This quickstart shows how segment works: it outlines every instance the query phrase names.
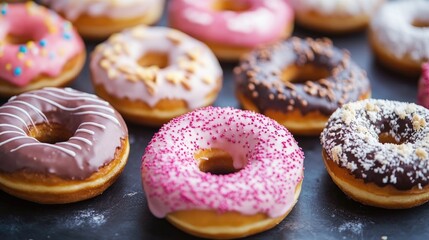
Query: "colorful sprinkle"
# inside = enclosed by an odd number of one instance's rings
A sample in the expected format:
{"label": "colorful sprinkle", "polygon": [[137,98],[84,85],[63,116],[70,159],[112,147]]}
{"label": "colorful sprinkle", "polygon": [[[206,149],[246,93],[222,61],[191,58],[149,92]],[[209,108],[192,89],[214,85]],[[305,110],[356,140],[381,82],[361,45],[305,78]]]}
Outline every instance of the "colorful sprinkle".
{"label": "colorful sprinkle", "polygon": [[25,57],[25,54],[21,52],[20,51],[17,55],[17,57],[20,61],[21,60]]}
{"label": "colorful sprinkle", "polygon": [[27,44],[26,43],[28,49],[31,49],[35,47],[35,45],[34,41],[28,41]]}
{"label": "colorful sprinkle", "polygon": [[23,45],[22,45],[20,46],[19,47],[19,52],[21,53],[25,53],[23,54],[27,53],[27,47]]}
{"label": "colorful sprinkle", "polygon": [[7,3],[3,3],[5,4],[2,4],[1,10],[1,14],[4,15],[8,14],[7,13],[7,8],[8,4]]}
{"label": "colorful sprinkle", "polygon": [[34,61],[28,60],[27,59],[25,63],[26,67],[30,68],[34,65],[33,62]]}
{"label": "colorful sprinkle", "polygon": [[9,71],[12,69],[12,65],[9,63],[8,62],[5,66],[5,68],[8,72]]}
{"label": "colorful sprinkle", "polygon": [[47,40],[43,39],[39,41],[39,45],[42,47],[46,47],[47,44]]}
{"label": "colorful sprinkle", "polygon": [[17,67],[15,68],[13,74],[14,72],[14,76],[20,76],[22,73],[22,69],[19,67]]}
{"label": "colorful sprinkle", "polygon": [[63,35],[63,38],[67,40],[70,40],[72,38],[71,33],[67,32],[66,31]]}

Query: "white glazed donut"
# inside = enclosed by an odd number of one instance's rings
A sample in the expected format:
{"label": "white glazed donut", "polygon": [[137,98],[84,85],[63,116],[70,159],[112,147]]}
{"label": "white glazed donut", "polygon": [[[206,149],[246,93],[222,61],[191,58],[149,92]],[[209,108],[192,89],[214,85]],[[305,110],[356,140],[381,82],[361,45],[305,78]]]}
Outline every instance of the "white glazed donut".
{"label": "white glazed donut", "polygon": [[99,38],[103,38],[108,36],[125,28],[141,24],[152,24],[158,20],[161,16],[165,0],[42,0],[42,2],[61,14],[75,25],[78,30],[84,37]]}
{"label": "white glazed donut", "polygon": [[338,33],[347,32],[361,29],[367,26],[370,18],[378,7],[379,7],[384,0],[292,0],[293,6],[295,10],[297,22],[306,27],[319,31]]}
{"label": "white glazed donut", "polygon": [[416,75],[421,73],[421,64],[429,59],[429,27],[429,1],[419,0],[403,1],[390,2],[384,5],[372,20],[370,28],[370,41],[374,51],[381,62],[392,69],[403,73]]}
{"label": "white glazed donut", "polygon": [[207,46],[200,42],[179,31],[163,27],[147,27],[139,26],[114,35],[97,47],[92,56],[90,66],[91,73],[97,94],[111,103],[126,118],[142,124],[159,126],[173,118],[194,109],[212,104],[215,100],[222,84],[222,70],[215,56]]}

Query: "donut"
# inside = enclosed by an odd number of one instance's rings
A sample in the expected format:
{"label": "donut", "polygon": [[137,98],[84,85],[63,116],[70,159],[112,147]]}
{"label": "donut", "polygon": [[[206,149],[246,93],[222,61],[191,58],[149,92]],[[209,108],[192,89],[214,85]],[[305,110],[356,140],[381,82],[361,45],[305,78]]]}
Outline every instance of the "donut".
{"label": "donut", "polygon": [[304,27],[315,31],[335,34],[348,33],[364,29],[368,26],[371,17],[382,4],[385,0],[292,0],[292,5],[295,11],[297,23]]}
{"label": "donut", "polygon": [[142,182],[150,211],[158,218],[164,218],[180,229],[190,234],[202,237],[219,239],[244,237],[272,228],[286,217],[296,203],[300,193],[303,176],[303,164],[304,154],[291,134],[285,128],[269,118],[257,113],[230,108],[206,107],[191,112],[174,119],[162,127],[154,136],[145,151],[142,161]]}
{"label": "donut", "polygon": [[207,44],[213,51],[218,58],[222,60],[238,60],[240,56],[258,46],[275,42],[290,35],[293,29],[293,11],[286,1],[280,0],[261,1],[259,0],[234,0],[236,1],[222,0],[192,1],[186,0],[172,0],[169,9],[169,25],[192,36]]}
{"label": "donut", "polygon": [[366,205],[391,209],[408,208],[423,204],[429,200],[429,125],[429,110],[418,105],[394,101],[370,99],[351,103],[345,105],[331,116],[327,125],[321,135],[323,157],[328,173],[341,190],[353,199]]}
{"label": "donut", "polygon": [[78,75],[82,68],[85,61],[85,49],[82,40],[77,34],[70,23],[65,21],[55,13],[32,2],[24,4],[0,4],[0,96],[5,97],[12,96],[24,92],[45,87],[57,87],[66,85],[70,82]]}
{"label": "donut", "polygon": [[101,1],[99,0],[42,0],[43,3],[58,12],[75,25],[79,33],[86,38],[99,39],[108,37],[112,34],[120,31],[124,29],[142,24],[148,25],[153,24],[159,20],[162,14],[165,3],[165,0],[106,0]]}
{"label": "donut", "polygon": [[93,83],[97,94],[108,101],[127,119],[134,122],[154,126],[159,126],[173,118],[194,109],[212,104],[215,100],[222,86],[222,70],[216,58],[206,45],[178,31],[162,27],[154,27],[148,28],[139,26],[111,36],[106,42],[99,45],[91,56],[90,69]]}
{"label": "donut", "polygon": [[427,63],[425,63],[422,67],[422,74],[419,83],[418,90],[417,103],[427,108],[429,108],[429,62]]}
{"label": "donut", "polygon": [[389,2],[382,6],[378,12],[374,16],[370,25],[369,41],[375,55],[381,64],[396,72],[406,75],[411,75],[418,76],[421,71],[421,65],[425,62],[429,60],[429,1],[418,0],[416,1],[399,1]]}
{"label": "donut", "polygon": [[277,121],[294,134],[305,135],[319,135],[328,119],[333,112],[347,102],[368,98],[371,94],[370,85],[365,72],[352,61],[348,52],[334,47],[329,39],[302,39],[293,37],[288,40],[260,48],[243,58],[234,70],[235,88],[236,97],[244,109],[259,112]]}
{"label": "donut", "polygon": [[18,95],[12,98],[0,108],[0,189],[14,196],[30,201],[46,204],[54,204],[75,202],[91,198],[100,194],[113,183],[122,171],[127,161],[129,150],[127,128],[121,116],[106,102],[93,95],[70,89],[52,88],[43,88]]}

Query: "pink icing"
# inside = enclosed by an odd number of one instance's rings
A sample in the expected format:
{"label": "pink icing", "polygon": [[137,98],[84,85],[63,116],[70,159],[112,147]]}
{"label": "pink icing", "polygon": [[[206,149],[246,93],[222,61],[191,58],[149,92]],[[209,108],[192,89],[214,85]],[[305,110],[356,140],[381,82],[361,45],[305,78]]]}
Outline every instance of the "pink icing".
{"label": "pink icing", "polygon": [[[220,212],[235,211],[249,215],[264,213],[271,217],[277,217],[286,213],[294,204],[294,196],[295,188],[303,178],[303,153],[288,130],[274,121],[258,113],[230,108],[207,107],[200,109],[177,118],[165,125],[155,135],[147,147],[142,160],[142,181],[151,212],[158,217],[164,217],[169,213],[181,210],[203,209],[214,209]],[[199,149],[220,148],[232,155],[235,169],[242,169],[237,172],[225,175],[216,175],[200,171],[194,155]]]}
{"label": "pink icing", "polygon": [[55,13],[43,7],[37,5],[31,2],[24,4],[4,4],[0,5],[1,10],[0,21],[0,39],[5,39],[7,35],[19,36],[27,38],[32,40],[24,44],[12,44],[0,42],[0,79],[7,81],[12,84],[18,86],[25,86],[33,79],[42,74],[51,77],[59,76],[65,64],[84,49],[83,41],[77,34],[69,22],[65,21]]}
{"label": "pink icing", "polygon": [[419,83],[418,94],[418,98],[417,103],[427,108],[429,108],[429,63],[425,63],[422,67],[422,75]]}
{"label": "pink icing", "polygon": [[172,26],[202,41],[233,46],[253,47],[263,44],[271,43],[279,39],[282,35],[288,24],[293,21],[293,12],[289,5],[283,0],[235,0],[249,4],[250,8],[246,11],[242,12],[226,11],[215,11],[212,8],[216,0],[199,1],[191,0],[174,0],[170,2],[169,15],[169,21]]}

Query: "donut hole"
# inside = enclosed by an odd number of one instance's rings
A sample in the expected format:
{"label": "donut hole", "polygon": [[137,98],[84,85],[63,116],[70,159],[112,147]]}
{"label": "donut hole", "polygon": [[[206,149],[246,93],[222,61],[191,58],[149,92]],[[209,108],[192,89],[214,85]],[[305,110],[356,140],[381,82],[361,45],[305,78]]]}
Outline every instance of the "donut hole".
{"label": "donut hole", "polygon": [[414,20],[412,23],[413,26],[419,28],[429,28],[429,23],[428,21]]}
{"label": "donut hole", "polygon": [[169,58],[167,53],[163,52],[147,52],[137,60],[137,63],[141,66],[147,68],[145,67],[150,67],[155,66],[160,68],[161,70],[169,65]]}
{"label": "donut hole", "polygon": [[402,140],[399,141],[395,139],[396,138],[389,133],[387,132],[383,132],[378,135],[379,142],[383,144],[393,144],[400,145],[404,143]]}
{"label": "donut hole", "polygon": [[194,157],[198,164],[199,170],[206,173],[210,173],[216,175],[224,175],[234,173],[242,170],[234,168],[232,156],[227,152],[220,149],[202,149],[197,152]]}
{"label": "donut hole", "polygon": [[35,138],[40,142],[46,143],[53,144],[60,142],[64,142],[69,140],[73,135],[72,132],[67,129],[63,126],[58,124],[53,123],[50,124],[44,124],[36,125],[36,127],[30,128],[29,134],[28,135]]}
{"label": "donut hole", "polygon": [[251,7],[251,5],[249,3],[241,1],[221,0],[216,0],[213,5],[212,8],[213,10],[221,12],[222,11],[242,12],[249,10]]}
{"label": "donut hole", "polygon": [[8,34],[7,36],[6,34],[5,41],[6,43],[14,45],[24,45],[30,41],[35,41],[31,37],[22,35],[18,35]]}
{"label": "donut hole", "polygon": [[282,68],[280,79],[285,82],[299,83],[303,83],[309,81],[317,81],[321,79],[327,78],[331,75],[329,70],[325,68],[311,64],[306,64],[301,66],[295,65],[289,66],[283,69]]}

